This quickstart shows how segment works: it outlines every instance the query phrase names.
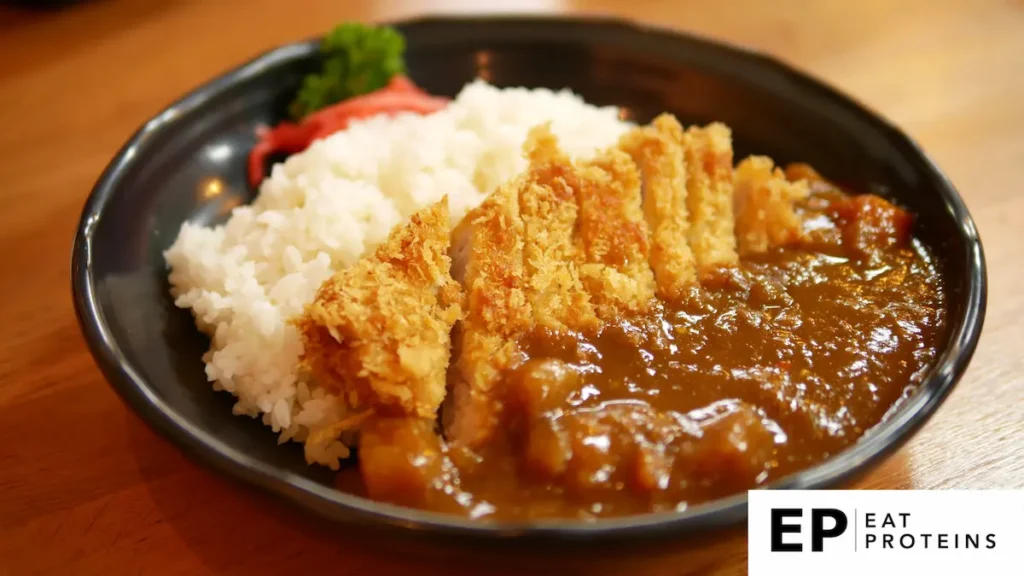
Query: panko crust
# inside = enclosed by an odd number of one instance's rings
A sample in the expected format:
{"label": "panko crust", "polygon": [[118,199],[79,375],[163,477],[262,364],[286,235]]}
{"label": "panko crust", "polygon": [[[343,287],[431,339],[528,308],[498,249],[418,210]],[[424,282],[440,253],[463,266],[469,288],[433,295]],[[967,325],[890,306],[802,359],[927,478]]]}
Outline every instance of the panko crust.
{"label": "panko crust", "polygon": [[326,280],[296,323],[302,336],[304,347],[303,361],[321,387],[338,394],[352,410],[371,409],[378,414],[396,416],[434,417],[446,393],[446,372],[449,362],[451,328],[461,314],[461,288],[450,276],[448,203],[446,198],[414,214],[408,224],[393,230],[386,242],[371,255]]}

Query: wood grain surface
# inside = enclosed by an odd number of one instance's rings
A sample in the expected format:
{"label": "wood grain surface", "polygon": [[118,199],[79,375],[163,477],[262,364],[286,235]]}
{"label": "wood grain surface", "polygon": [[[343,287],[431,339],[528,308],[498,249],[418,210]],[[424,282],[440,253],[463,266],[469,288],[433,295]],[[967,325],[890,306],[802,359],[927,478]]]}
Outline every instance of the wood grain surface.
{"label": "wood grain surface", "polygon": [[989,311],[981,344],[965,378],[934,419],[899,453],[861,483],[864,488],[959,488],[1024,487],[1024,304],[1021,230],[1024,207],[1024,2],[1019,1],[886,0],[798,2],[534,0],[365,0],[273,1],[94,0],[60,12],[32,13],[0,7],[0,494],[0,574],[247,574],[435,574],[541,572],[665,574],[745,572],[745,541],[741,534],[688,553],[672,543],[638,557],[550,562],[523,556],[512,562],[436,554],[387,542],[348,538],[190,462],[122,405],[95,367],[77,327],[70,298],[69,255],[77,219],[89,189],[117,148],[140,123],[185,91],[267,48],[320,33],[339,20],[392,18],[427,12],[527,12],[614,13],[716,37],[772,53],[830,82],[889,117],[918,139],[958,186],[979,226],[989,262]]}

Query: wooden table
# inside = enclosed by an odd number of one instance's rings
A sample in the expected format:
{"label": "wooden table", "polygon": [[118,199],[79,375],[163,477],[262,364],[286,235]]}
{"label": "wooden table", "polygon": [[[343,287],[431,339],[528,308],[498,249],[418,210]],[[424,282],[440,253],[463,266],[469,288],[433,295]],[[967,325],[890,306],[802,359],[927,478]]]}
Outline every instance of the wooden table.
{"label": "wooden table", "polygon": [[[91,185],[113,153],[140,123],[180,94],[234,64],[275,45],[318,34],[340,20],[392,18],[427,11],[473,11],[483,4],[470,0],[372,0],[272,1],[96,0],[60,13],[30,14],[0,7],[0,325],[0,574],[373,574],[474,572],[481,566],[451,558],[427,562],[402,550],[385,553],[350,544],[295,513],[191,463],[125,408],[100,376],[78,331],[70,300],[69,254],[78,215]],[[504,11],[615,12],[744,44],[779,56],[831,82],[890,117],[920,141],[959,187],[981,230],[989,262],[990,300],[985,332],[969,372],[940,412],[908,446],[862,483],[869,488],[1024,487],[1024,339],[1023,242],[1012,239],[1022,228],[1024,144],[1024,2],[951,0],[776,2],[506,0],[487,3]],[[635,573],[743,573],[746,560],[745,541],[727,540],[696,555],[667,550],[630,569]],[[619,571],[625,561],[570,567],[586,573]]]}

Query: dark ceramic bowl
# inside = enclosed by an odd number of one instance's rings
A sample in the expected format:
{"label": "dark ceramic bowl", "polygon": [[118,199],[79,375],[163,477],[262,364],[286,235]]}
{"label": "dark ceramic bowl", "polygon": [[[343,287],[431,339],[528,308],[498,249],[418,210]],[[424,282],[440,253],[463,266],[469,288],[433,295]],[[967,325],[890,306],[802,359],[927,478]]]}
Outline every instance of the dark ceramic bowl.
{"label": "dark ceramic bowl", "polygon": [[[173,307],[162,251],[170,245],[183,222],[215,223],[224,220],[232,207],[251,200],[255,192],[246,184],[246,157],[257,125],[279,121],[300,79],[317,61],[315,41],[279,48],[204,85],[156,115],[132,137],[101,176],[85,206],[74,247],[72,268],[74,299],[83,332],[103,372],[124,400],[158,431],[197,458],[223,472],[277,494],[302,507],[342,523],[391,527],[478,540],[634,541],[659,536],[694,535],[741,524],[747,512],[744,494],[694,507],[684,513],[647,515],[591,523],[552,521],[520,525],[485,524],[373,502],[334,490],[330,471],[305,465],[299,445],[276,446],[274,434],[254,420],[232,416],[230,395],[211,391],[200,360],[209,343],[196,329],[188,312]],[[825,85],[771,58],[693,37],[606,19],[430,18],[397,24],[407,37],[410,77],[430,92],[451,95],[479,74],[499,86],[570,87],[592,103],[622,105],[639,122],[665,110],[688,122],[724,121],[735,130],[737,156],[758,152],[786,161],[808,161],[831,179],[888,196],[919,215],[916,234],[938,254],[949,297],[948,329],[939,359],[918,390],[896,413],[850,448],[822,464],[777,482],[772,488],[821,488],[841,485],[870,468],[901,445],[933,414],[964,372],[981,332],[986,300],[986,276],[981,244],[971,217],[953,186],[909,138],[883,119]],[[210,178],[221,179],[226,191],[210,200],[201,193]]]}

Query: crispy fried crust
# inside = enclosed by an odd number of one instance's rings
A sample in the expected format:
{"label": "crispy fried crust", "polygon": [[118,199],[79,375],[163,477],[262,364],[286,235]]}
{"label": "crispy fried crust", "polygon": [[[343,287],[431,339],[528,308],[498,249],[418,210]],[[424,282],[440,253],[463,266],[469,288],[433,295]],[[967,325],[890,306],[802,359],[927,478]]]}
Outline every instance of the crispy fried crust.
{"label": "crispy fried crust", "polygon": [[751,156],[742,161],[736,168],[734,176],[736,220],[736,231],[739,254],[743,256],[763,252],[769,249],[797,242],[801,238],[802,228],[800,219],[794,211],[794,203],[808,197],[809,189],[806,181],[790,182],[780,168],[774,168],[772,159],[762,156]]}
{"label": "crispy fried crust", "polygon": [[446,199],[413,215],[408,225],[395,229],[375,253],[327,280],[319,289],[315,299],[296,322],[304,343],[303,359],[320,385],[338,394],[353,409],[371,409],[382,415],[433,418],[446,393],[445,378],[450,352],[450,330],[460,314],[460,286],[450,278],[449,239],[449,214]]}
{"label": "crispy fried crust", "polygon": [[631,315],[647,311],[655,295],[655,280],[647,259],[650,255],[648,233],[641,206],[640,178],[636,166],[624,152],[612,148],[578,169],[576,195],[579,211],[576,242],[578,247],[577,254],[581,257],[580,272],[581,279],[600,319],[605,322],[615,321],[625,315]]}
{"label": "crispy fried crust", "polygon": [[519,353],[518,341],[530,326],[532,313],[523,268],[524,226],[519,214],[518,180],[502,187],[466,216],[454,233],[456,241],[452,251],[458,253],[456,267],[464,270],[462,277],[466,295],[466,314],[458,330],[457,362],[453,377],[451,410],[446,409],[446,430],[448,438],[471,447],[479,446],[490,438],[499,421],[501,404],[496,400],[494,388],[500,382],[501,372],[517,360]]}
{"label": "crispy fried crust", "polygon": [[732,164],[733,156],[730,129],[723,124],[713,123],[703,128],[691,126],[682,137],[688,174],[687,185],[687,204],[690,221],[688,235],[690,247],[696,260],[698,277],[719,267],[735,265],[738,261],[734,229]]}
{"label": "crispy fried crust", "polygon": [[530,160],[530,166],[524,174],[519,187],[519,204],[526,237],[523,263],[534,320],[538,326],[556,329],[589,330],[600,326],[589,296],[584,289],[577,264],[580,259],[574,239],[578,213],[575,189],[578,185],[578,175],[570,160],[558,147],[557,142],[547,125],[542,125],[531,130],[524,148]]}
{"label": "crispy fried crust", "polygon": [[636,162],[643,177],[643,213],[650,232],[650,266],[654,274],[658,296],[665,299],[674,299],[681,295],[682,290],[696,281],[696,262],[689,244],[689,217],[687,207],[686,166],[682,144],[683,134],[682,127],[672,115],[663,114],[657,118],[651,126],[637,128],[624,135],[618,146]]}
{"label": "crispy fried crust", "polygon": [[549,129],[545,125],[532,131],[524,149],[531,162],[526,172],[505,185],[467,216],[454,233],[453,255],[466,292],[466,315],[457,332],[458,361],[453,376],[451,414],[445,424],[449,439],[476,448],[490,439],[501,418],[502,403],[499,387],[503,371],[518,363],[522,356],[518,341],[535,326],[560,330],[592,330],[601,327],[590,296],[601,293],[603,310],[611,316],[613,311],[638,310],[650,301],[654,283],[646,263],[646,235],[640,213],[638,176],[627,157],[614,152],[584,168],[576,167],[560,149]]}

